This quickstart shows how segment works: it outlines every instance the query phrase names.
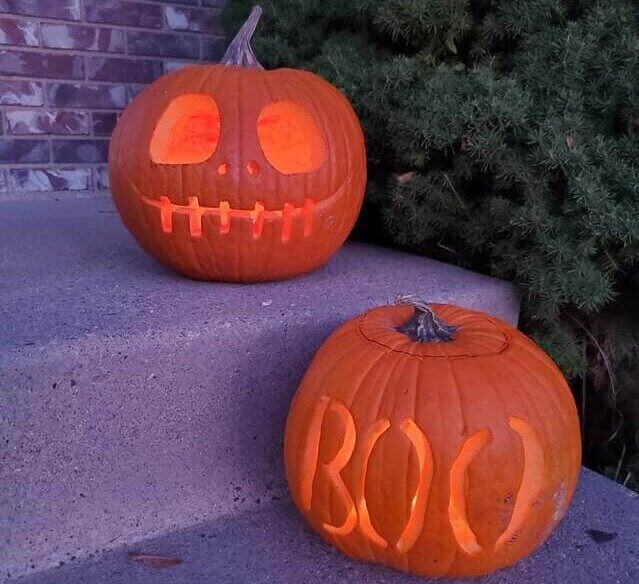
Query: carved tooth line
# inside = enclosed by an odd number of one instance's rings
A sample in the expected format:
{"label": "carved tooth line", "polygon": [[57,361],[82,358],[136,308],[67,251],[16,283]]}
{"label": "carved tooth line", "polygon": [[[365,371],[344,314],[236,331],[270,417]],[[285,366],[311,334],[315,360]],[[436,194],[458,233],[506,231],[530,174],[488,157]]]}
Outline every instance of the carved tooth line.
{"label": "carved tooth line", "polygon": [[191,196],[189,199],[189,228],[191,236],[198,237],[202,235],[202,217],[204,214],[204,210],[199,204],[199,199],[195,196]]}
{"label": "carved tooth line", "polygon": [[226,201],[221,201],[219,206],[220,218],[220,225],[219,230],[220,234],[227,234],[230,230],[230,204]]}
{"label": "carved tooth line", "polygon": [[237,209],[231,208],[228,201],[220,201],[219,207],[209,207],[200,205],[198,196],[189,196],[189,205],[179,205],[172,202],[169,197],[162,196],[157,199],[141,196],[146,203],[159,209],[162,228],[164,233],[173,233],[173,213],[185,214],[189,215],[189,227],[191,235],[197,237],[202,235],[202,217],[206,215],[216,215],[220,216],[219,234],[225,234],[229,232],[232,217],[244,218],[249,217],[253,220],[253,237],[258,238],[262,235],[265,219],[273,216],[282,220],[282,242],[287,243],[290,239],[292,228],[292,221],[294,216],[302,216],[304,225],[303,232],[304,237],[310,236],[312,229],[312,216],[315,203],[312,199],[306,199],[303,206],[298,207],[286,202],[282,210],[267,210],[261,202],[256,202],[253,210]]}
{"label": "carved tooth line", "polygon": [[261,237],[263,229],[264,221],[264,205],[260,202],[256,202],[254,206],[254,210],[249,213],[253,221],[253,237],[257,238]]}
{"label": "carved tooth line", "polygon": [[171,233],[173,228],[173,205],[168,197],[160,197],[160,204],[158,205],[160,209],[161,221],[162,228],[164,233]]}

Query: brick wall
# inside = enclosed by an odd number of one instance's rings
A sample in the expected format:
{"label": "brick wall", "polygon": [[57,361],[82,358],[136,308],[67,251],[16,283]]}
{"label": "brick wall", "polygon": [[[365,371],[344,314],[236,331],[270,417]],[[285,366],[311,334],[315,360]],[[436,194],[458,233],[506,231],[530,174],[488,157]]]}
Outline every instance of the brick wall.
{"label": "brick wall", "polygon": [[108,188],[106,165],[108,152],[108,141],[120,111],[146,85],[162,74],[191,62],[219,60],[225,47],[219,17],[223,0],[0,0],[0,197],[25,195],[25,193],[86,192],[102,191]]}

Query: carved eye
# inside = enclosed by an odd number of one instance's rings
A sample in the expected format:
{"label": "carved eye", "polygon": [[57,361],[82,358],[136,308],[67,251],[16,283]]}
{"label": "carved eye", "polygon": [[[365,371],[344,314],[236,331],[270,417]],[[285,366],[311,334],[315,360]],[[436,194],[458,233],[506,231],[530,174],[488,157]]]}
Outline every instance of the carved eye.
{"label": "carved eye", "polygon": [[272,166],[281,173],[286,175],[311,172],[321,166],[326,156],[326,148],[324,138],[318,125],[310,113],[300,104],[282,101],[269,104],[262,109],[257,122],[257,132],[259,141],[265,157]]}
{"label": "carved eye", "polygon": [[153,133],[150,146],[150,156],[153,161],[160,164],[194,164],[204,162],[215,152],[219,141],[220,131],[220,115],[217,103],[211,96],[203,94],[187,94],[176,98],[171,102],[162,115]]}

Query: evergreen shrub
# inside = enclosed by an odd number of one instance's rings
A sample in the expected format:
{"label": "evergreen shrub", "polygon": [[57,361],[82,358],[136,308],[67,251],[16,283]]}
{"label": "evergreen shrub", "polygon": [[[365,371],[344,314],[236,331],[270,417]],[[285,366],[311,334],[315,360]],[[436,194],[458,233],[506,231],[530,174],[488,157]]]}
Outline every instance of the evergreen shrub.
{"label": "evergreen shrub", "polygon": [[[523,296],[522,328],[545,347],[572,381],[583,422],[585,462],[632,488],[639,488],[639,180],[639,2],[625,0],[263,0],[265,13],[252,44],[266,68],[295,67],[312,70],[330,80],[348,95],[362,121],[367,141],[370,178],[365,208],[356,233],[362,238],[393,245],[515,282]],[[234,32],[248,12],[251,1],[229,0],[225,14],[229,32]]]}

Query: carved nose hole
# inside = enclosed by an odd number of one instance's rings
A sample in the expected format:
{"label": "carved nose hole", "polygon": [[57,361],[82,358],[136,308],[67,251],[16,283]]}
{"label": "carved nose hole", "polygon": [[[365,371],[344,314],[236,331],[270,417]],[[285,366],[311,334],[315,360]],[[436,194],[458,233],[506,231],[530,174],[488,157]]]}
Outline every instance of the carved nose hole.
{"label": "carved nose hole", "polygon": [[220,164],[217,170],[218,174],[221,176],[223,176],[227,174],[229,169],[229,165],[227,163],[224,163]]}
{"label": "carved nose hole", "polygon": [[256,176],[259,173],[260,169],[258,164],[254,161],[249,161],[246,165],[246,170],[248,174],[252,176]]}

